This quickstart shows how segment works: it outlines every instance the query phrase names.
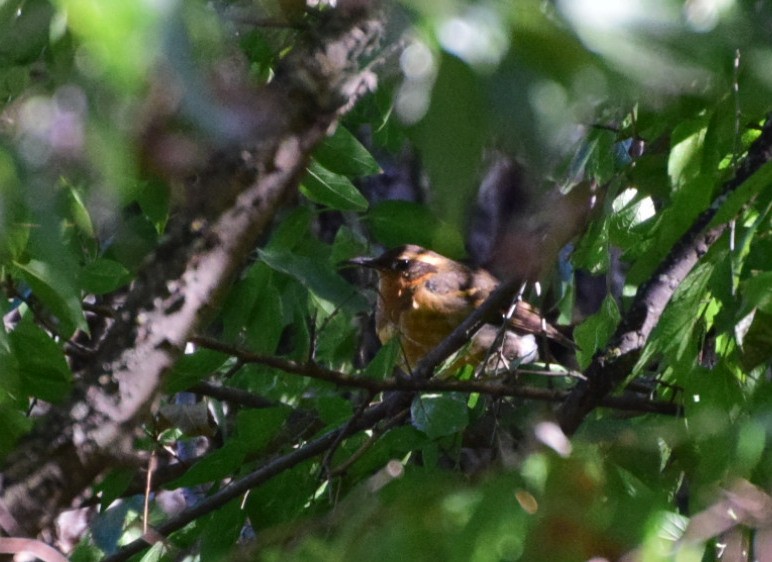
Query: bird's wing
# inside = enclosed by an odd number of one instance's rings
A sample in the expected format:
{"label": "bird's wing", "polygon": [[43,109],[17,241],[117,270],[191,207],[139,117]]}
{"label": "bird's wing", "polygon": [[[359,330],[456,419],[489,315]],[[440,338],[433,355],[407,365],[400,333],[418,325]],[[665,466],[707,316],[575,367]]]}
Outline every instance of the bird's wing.
{"label": "bird's wing", "polygon": [[422,308],[430,309],[436,312],[463,318],[475,308],[477,299],[475,295],[480,290],[474,285],[475,280],[471,270],[464,268],[442,271],[442,272],[432,276],[424,283],[417,286],[414,295],[414,300],[420,303]]}
{"label": "bird's wing", "polygon": [[523,301],[519,301],[511,318],[510,323],[515,330],[519,330],[530,333],[543,334],[549,338],[570,349],[576,348],[576,344],[569,338],[563,334],[553,326],[546,322],[537,309]]}
{"label": "bird's wing", "polygon": [[[538,309],[524,301],[520,301],[510,319],[510,325],[517,331],[536,334],[543,334],[569,348],[576,347],[573,342],[554,327],[545,321]],[[485,270],[476,270],[474,274],[474,286],[476,290],[474,295],[475,303],[475,308],[481,305],[490,295],[499,284],[498,280]]]}

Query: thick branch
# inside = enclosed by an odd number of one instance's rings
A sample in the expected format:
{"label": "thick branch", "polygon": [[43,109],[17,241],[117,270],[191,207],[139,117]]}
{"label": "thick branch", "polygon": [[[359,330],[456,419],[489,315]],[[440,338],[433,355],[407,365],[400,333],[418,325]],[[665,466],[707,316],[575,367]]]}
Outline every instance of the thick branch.
{"label": "thick branch", "polygon": [[710,227],[711,222],[728,195],[735,190],[772,158],[772,119],[768,119],[759,138],[753,143],[743,164],[733,179],[725,184],[722,193],[708,210],[701,214],[690,228],[675,245],[670,253],[653,274],[649,282],[640,287],[629,312],[618,328],[607,349],[596,354],[586,373],[587,381],[578,384],[557,412],[562,429],[569,435],[575,432],[587,414],[599,405],[628,376],[647,340],[677,288],[707,251],[719,238],[727,228],[727,223]]}
{"label": "thick branch", "polygon": [[[8,512],[27,533],[33,534],[49,524],[55,515],[93,482],[95,476],[121,455],[130,456],[135,430],[147,414],[161,388],[164,377],[179,358],[188,339],[206,324],[227,290],[232,279],[303,174],[311,151],[324,137],[344,104],[361,93],[362,82],[357,69],[357,60],[380,34],[380,24],[359,14],[331,11],[314,32],[316,41],[300,48],[286,59],[272,83],[256,94],[251,123],[257,124],[250,138],[258,147],[247,158],[214,156],[209,171],[202,174],[196,192],[214,212],[201,221],[201,198],[180,214],[185,220],[177,224],[144,267],[88,369],[78,374],[76,391],[70,403],[40,419],[37,429],[7,462],[6,487],[1,498]],[[241,148],[233,146],[225,154],[241,155]],[[58,454],[51,455],[52,445]]]}

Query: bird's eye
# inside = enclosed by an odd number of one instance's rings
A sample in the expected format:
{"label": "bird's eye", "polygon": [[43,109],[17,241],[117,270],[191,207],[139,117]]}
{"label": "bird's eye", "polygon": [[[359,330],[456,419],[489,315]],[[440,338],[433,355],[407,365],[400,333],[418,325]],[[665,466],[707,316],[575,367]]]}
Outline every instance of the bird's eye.
{"label": "bird's eye", "polygon": [[410,266],[410,260],[408,259],[397,259],[394,264],[394,268],[395,270],[400,272],[404,272],[408,270]]}

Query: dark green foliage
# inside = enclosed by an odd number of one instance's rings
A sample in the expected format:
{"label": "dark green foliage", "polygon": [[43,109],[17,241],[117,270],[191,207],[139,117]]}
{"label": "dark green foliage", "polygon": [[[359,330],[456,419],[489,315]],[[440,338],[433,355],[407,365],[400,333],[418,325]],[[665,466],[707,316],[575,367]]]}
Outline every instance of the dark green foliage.
{"label": "dark green foliage", "polygon": [[[370,70],[383,73],[379,90],[365,96],[303,161],[304,176],[254,248],[241,249],[234,277],[181,358],[164,372],[164,395],[149,404],[144,426],[127,428],[144,467],[150,452],[166,467],[197,437],[208,442],[203,456],[153,488],[194,490],[202,502],[257,472],[271,473],[249,490],[177,529],[146,553],[144,560],[177,559],[188,548],[202,559],[329,560],[614,560],[638,548],[646,561],[666,561],[680,547],[685,560],[715,559],[709,542],[675,547],[691,517],[714,504],[738,478],[771,493],[772,390],[772,163],[746,160],[771,117],[769,10],[762,2],[739,2],[703,21],[691,2],[641,1],[618,21],[584,11],[592,2],[527,2],[404,2],[384,16],[407,28],[408,48],[399,60],[391,52],[399,30],[391,28],[384,49],[367,54]],[[188,252],[221,242],[204,238],[196,248],[166,248],[172,228],[196,234],[210,226],[191,200],[205,160],[227,163],[260,151],[285,115],[241,129],[255,103],[282,104],[251,94],[291,69],[288,54],[315,35],[333,9],[307,10],[287,27],[268,8],[228,1],[171,2],[0,1],[0,281],[2,288],[0,339],[0,455],[9,459],[24,453],[24,438],[50,407],[66,410],[74,394],[106,374],[94,358],[127,298],[150,286],[161,301],[186,284],[157,286],[143,276],[154,252]],[[349,258],[412,242],[460,260],[467,256],[472,213],[487,162],[501,151],[511,151],[524,163],[533,201],[553,187],[565,192],[593,183],[595,207],[561,264],[559,285],[542,278],[546,295],[569,295],[560,303],[561,319],[571,320],[575,269],[608,277],[597,308],[573,328],[579,372],[617,358],[615,333],[630,322],[630,305],[703,216],[706,229],[730,224],[679,283],[621,384],[565,444],[552,424],[552,404],[576,386],[582,373],[547,378],[545,363],[497,382],[532,394],[429,389],[409,395],[379,391],[394,379],[401,352],[395,341],[379,348],[369,318],[377,295],[370,276],[345,264]],[[133,468],[108,471],[83,497],[99,493],[100,512],[72,558],[94,561],[135,539],[141,506]],[[421,163],[417,202],[384,198],[367,182],[410,149]],[[156,407],[193,388],[205,420],[199,437],[181,423],[155,417]],[[678,404],[679,416],[616,409],[622,401]],[[397,409],[372,422],[372,404],[388,404],[405,396]],[[337,432],[320,451],[291,463],[286,460],[329,436]],[[145,322],[140,314],[121,343],[129,351]],[[158,526],[169,519],[152,500],[150,518]],[[512,205],[515,217],[529,206],[520,199]],[[485,384],[468,370],[458,380]],[[182,351],[188,342],[166,342]]]}

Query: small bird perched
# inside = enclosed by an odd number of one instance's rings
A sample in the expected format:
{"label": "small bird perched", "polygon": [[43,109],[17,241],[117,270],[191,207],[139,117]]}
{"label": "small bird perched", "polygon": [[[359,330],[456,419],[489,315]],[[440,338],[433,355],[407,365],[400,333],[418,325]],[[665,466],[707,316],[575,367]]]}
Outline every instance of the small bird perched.
{"label": "small bird perched", "polygon": [[[416,245],[407,245],[392,249],[375,258],[362,257],[353,259],[349,263],[377,270],[379,280],[376,314],[376,331],[382,344],[398,337],[403,357],[403,366],[409,371],[427,354],[442,341],[468,316],[486,300],[499,284],[498,280],[485,270],[475,270],[439,254]],[[511,317],[499,349],[492,350],[492,357],[519,364],[535,361],[538,355],[535,334],[541,334],[568,347],[573,347],[573,343],[555,328],[544,321],[536,309],[520,301]],[[456,367],[466,364],[480,365],[495,342],[500,327],[489,322],[483,325],[472,337],[470,347]],[[486,365],[483,370],[490,371],[490,365]]]}

